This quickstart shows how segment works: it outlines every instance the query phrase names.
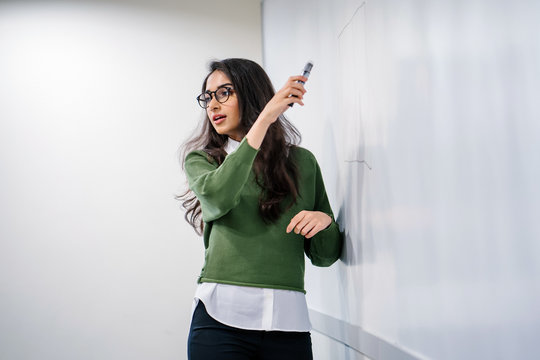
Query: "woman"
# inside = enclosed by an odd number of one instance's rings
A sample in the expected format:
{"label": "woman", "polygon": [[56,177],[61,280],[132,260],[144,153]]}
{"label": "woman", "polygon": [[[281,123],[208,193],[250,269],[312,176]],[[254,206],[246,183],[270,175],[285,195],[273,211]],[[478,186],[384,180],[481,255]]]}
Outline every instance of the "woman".
{"label": "woman", "polygon": [[297,81],[308,81],[304,76],[292,76],[276,94],[267,75],[259,65],[247,59],[227,59],[212,63],[197,100],[206,113],[201,133],[186,144],[184,166],[190,190],[182,196],[188,222],[204,237],[205,263],[198,281],[194,310],[188,342],[188,355],[190,360],[207,359],[312,359],[310,325],[304,291],[304,251],[315,266],[329,266],[340,257],[342,236],[332,214],[317,161],[309,151],[295,145],[300,137],[298,131],[282,115],[292,102],[303,106],[304,86]]}

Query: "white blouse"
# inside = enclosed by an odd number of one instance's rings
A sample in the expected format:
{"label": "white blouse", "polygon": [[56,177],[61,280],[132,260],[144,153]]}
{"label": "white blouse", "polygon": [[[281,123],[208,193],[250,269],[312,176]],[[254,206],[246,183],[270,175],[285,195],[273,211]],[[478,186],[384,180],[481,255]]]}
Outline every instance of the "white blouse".
{"label": "white blouse", "polygon": [[[225,284],[204,282],[198,285],[195,296],[193,307],[193,312],[199,300],[203,302],[209,315],[216,320],[226,325],[243,329],[273,331],[289,331],[306,332],[311,330],[311,324],[309,318],[305,294],[298,291],[240,286]],[[229,154],[239,146],[240,142],[229,138],[225,151]]]}

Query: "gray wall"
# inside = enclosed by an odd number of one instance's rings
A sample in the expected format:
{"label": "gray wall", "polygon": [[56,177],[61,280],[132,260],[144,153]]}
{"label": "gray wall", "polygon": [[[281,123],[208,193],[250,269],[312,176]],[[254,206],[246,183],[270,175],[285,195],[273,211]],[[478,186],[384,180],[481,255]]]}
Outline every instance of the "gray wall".
{"label": "gray wall", "polygon": [[290,74],[299,73],[308,58],[315,62],[307,88],[304,108],[295,107],[288,114],[304,135],[304,145],[314,151],[320,162],[333,208],[347,237],[343,260],[329,269],[306,268],[308,299],[316,330],[328,337],[323,341],[316,337],[317,359],[334,359],[338,347],[345,358],[359,358],[362,353],[373,359],[530,359],[538,357],[540,325],[540,226],[536,219],[540,213],[540,78],[539,3],[535,1],[352,1],[266,0],[263,4],[263,35],[265,66],[276,85],[281,85]]}
{"label": "gray wall", "polygon": [[203,258],[203,243],[183,219],[183,214],[173,196],[184,189],[184,178],[177,158],[179,146],[201,119],[202,111],[195,102],[209,59],[240,56],[262,61],[261,42],[260,2],[250,0],[210,0],[203,3],[188,1],[42,1],[0,1],[0,358],[14,360],[47,359],[186,359],[186,341],[193,295]]}

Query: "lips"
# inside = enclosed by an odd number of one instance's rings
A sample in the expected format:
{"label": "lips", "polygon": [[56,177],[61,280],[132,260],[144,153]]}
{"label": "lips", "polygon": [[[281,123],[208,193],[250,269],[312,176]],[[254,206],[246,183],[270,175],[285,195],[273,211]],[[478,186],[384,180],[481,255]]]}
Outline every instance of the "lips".
{"label": "lips", "polygon": [[215,114],[212,119],[216,125],[219,124],[225,120],[226,116],[227,115],[219,114]]}

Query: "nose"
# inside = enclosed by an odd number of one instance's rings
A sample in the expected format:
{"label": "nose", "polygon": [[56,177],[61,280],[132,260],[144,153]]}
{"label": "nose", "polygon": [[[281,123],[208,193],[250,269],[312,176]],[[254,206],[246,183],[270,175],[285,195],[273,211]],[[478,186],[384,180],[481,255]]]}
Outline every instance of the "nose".
{"label": "nose", "polygon": [[220,105],[220,104],[217,100],[215,94],[211,99],[209,103],[208,104],[208,109],[212,110],[217,109]]}

